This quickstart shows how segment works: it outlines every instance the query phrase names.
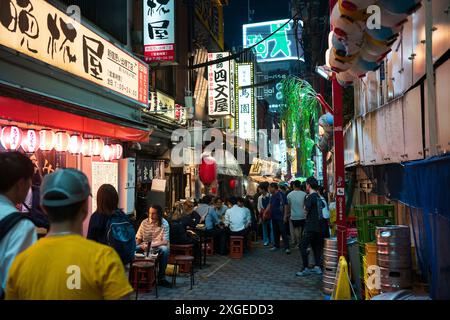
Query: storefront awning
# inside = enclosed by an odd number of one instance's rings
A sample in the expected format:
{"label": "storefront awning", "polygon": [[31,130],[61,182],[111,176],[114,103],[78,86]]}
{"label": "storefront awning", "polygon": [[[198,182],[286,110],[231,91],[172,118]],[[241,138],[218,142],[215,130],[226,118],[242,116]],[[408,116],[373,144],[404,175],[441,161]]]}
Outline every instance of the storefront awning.
{"label": "storefront awning", "polygon": [[54,128],[86,134],[111,138],[125,141],[148,142],[150,133],[148,130],[133,127],[90,118],[83,116],[38,105],[18,99],[0,96],[0,119],[11,121],[22,122],[31,125]]}

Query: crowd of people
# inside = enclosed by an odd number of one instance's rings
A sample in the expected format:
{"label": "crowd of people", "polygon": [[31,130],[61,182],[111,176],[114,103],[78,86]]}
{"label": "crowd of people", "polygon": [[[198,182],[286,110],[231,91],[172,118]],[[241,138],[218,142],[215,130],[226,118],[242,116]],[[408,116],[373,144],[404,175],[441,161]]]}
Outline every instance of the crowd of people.
{"label": "crowd of people", "polygon": [[[165,276],[171,244],[192,244],[194,256],[201,257],[200,229],[208,237],[214,239],[215,253],[222,255],[228,255],[229,236],[244,236],[244,254],[247,250],[248,237],[261,234],[264,247],[271,245],[270,251],[280,250],[282,241],[284,253],[291,254],[291,247],[299,247],[302,259],[302,269],[296,275],[301,277],[313,274],[321,274],[321,269],[323,238],[329,236],[327,201],[315,178],[309,177],[304,184],[294,180],[290,186],[285,183],[260,183],[256,196],[232,197],[225,200],[206,195],[197,203],[189,199],[178,202],[171,212],[165,212],[159,205],[149,205],[147,216],[136,231],[127,215],[119,207],[119,197],[116,189],[110,184],[101,185],[97,193],[97,209],[90,217],[87,238],[83,237],[83,222],[88,215],[88,203],[91,191],[86,174],[74,169],[61,169],[47,175],[43,179],[39,195],[40,206],[49,222],[49,233],[37,242],[35,226],[30,217],[19,212],[29,195],[34,172],[34,165],[28,157],[18,152],[0,153],[0,258],[2,262],[0,268],[1,296],[8,299],[126,299],[133,290],[126,276],[126,269],[137,253],[157,254],[159,266],[158,285],[171,287]],[[313,252],[315,265],[309,266],[309,252]]]}

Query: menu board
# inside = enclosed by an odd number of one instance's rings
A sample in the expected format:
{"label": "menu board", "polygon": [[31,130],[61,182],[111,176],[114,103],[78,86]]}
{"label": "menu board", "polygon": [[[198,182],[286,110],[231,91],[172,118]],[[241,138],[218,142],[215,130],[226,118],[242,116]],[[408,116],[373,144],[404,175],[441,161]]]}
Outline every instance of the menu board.
{"label": "menu board", "polygon": [[92,162],[92,182],[91,180],[92,186],[92,212],[95,212],[97,206],[97,202],[96,195],[97,197],[97,192],[101,185],[105,184],[109,184],[113,185],[118,192],[118,163],[110,162]]}

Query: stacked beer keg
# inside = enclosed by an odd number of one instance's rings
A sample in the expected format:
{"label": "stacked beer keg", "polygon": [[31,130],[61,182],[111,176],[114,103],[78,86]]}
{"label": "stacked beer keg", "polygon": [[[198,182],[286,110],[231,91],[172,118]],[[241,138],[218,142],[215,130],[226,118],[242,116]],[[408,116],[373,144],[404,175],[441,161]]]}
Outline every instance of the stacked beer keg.
{"label": "stacked beer keg", "polygon": [[323,275],[323,292],[330,295],[332,294],[334,286],[337,269],[338,263],[338,255],[337,238],[328,238],[324,239],[323,262],[323,266],[324,270]]}
{"label": "stacked beer keg", "polygon": [[380,278],[381,292],[391,292],[404,289],[409,289],[412,285],[412,268],[411,247],[410,230],[408,226],[397,225],[393,226],[377,227],[376,231],[377,245],[377,261],[380,268],[381,280]]}

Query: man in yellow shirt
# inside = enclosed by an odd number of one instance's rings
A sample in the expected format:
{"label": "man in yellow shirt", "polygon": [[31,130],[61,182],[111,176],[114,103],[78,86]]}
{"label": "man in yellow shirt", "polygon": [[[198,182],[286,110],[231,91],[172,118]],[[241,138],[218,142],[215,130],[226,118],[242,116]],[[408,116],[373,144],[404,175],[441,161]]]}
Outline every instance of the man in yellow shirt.
{"label": "man in yellow shirt", "polygon": [[6,288],[6,298],[11,300],[20,299],[83,300],[117,299],[126,298],[133,290],[129,283],[122,263],[118,255],[113,248],[82,238],[82,226],[88,212],[88,201],[90,194],[90,189],[87,177],[80,171],[73,169],[60,169],[44,178],[41,188],[41,203],[51,222],[50,231],[47,236],[17,256],[9,272]]}

